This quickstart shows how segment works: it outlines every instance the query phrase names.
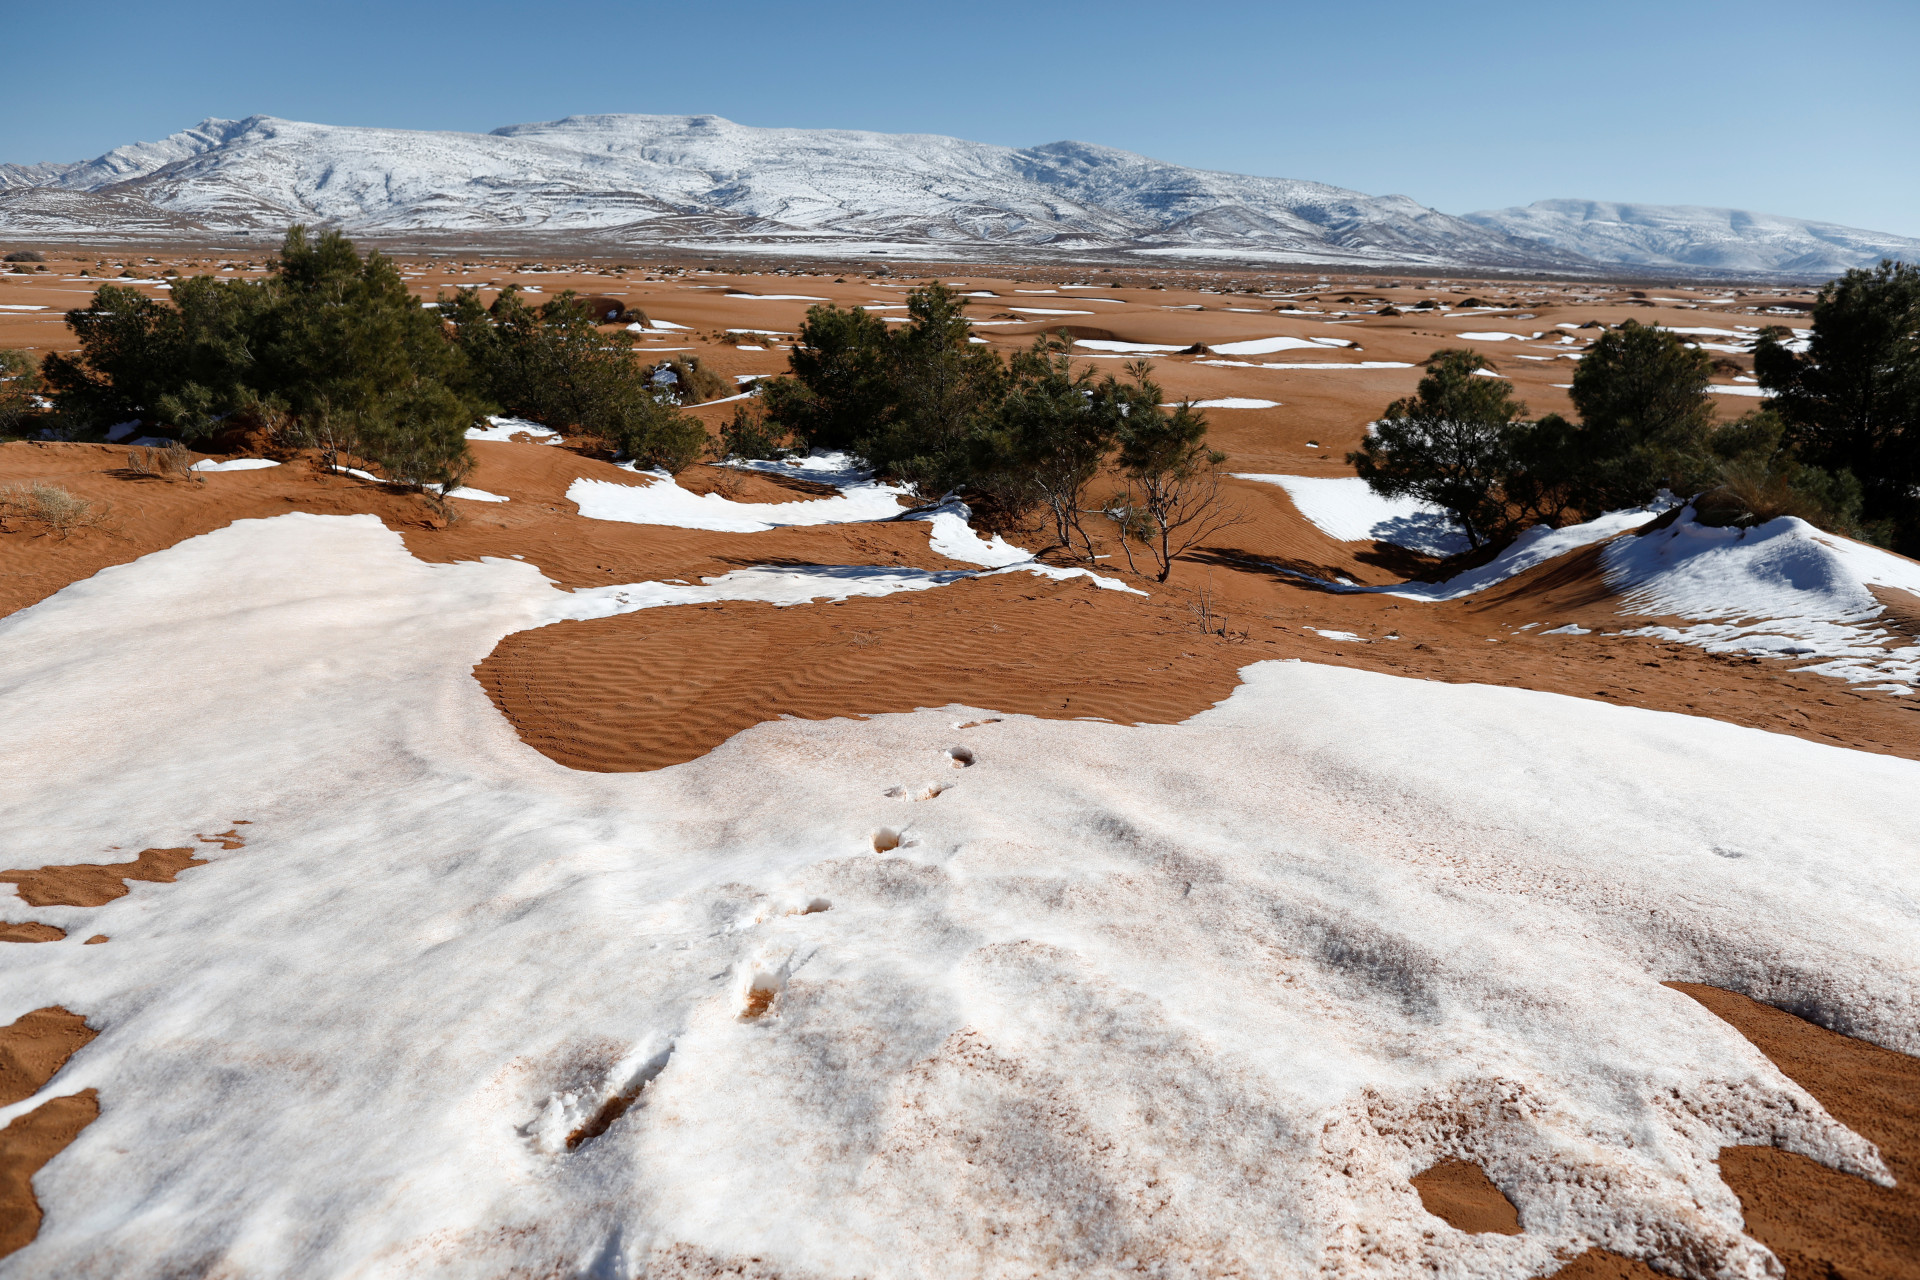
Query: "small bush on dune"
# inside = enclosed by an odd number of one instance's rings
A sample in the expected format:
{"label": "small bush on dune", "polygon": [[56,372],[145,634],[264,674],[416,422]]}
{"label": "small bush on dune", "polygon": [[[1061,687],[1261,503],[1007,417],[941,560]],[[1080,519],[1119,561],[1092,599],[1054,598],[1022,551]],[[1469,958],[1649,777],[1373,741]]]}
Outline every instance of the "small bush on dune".
{"label": "small bush on dune", "polygon": [[[645,466],[677,472],[698,458],[708,442],[704,426],[674,408],[675,396],[663,395],[652,383],[653,372],[634,360],[632,336],[624,332],[602,333],[569,292],[538,309],[527,306],[512,285],[485,307],[474,290],[463,290],[442,306],[481,394],[516,415],[606,441],[609,447]],[[693,382],[693,366],[682,366]]]}
{"label": "small bush on dune", "polygon": [[731,394],[734,386],[728,379],[705,366],[695,354],[659,362],[648,370],[648,379],[657,394],[681,404],[697,404]]}
{"label": "small bush on dune", "polygon": [[1708,523],[1753,524],[1788,513],[1848,536],[1883,540],[1888,527],[1868,520],[1860,482],[1848,468],[1810,465],[1799,455],[1790,421],[1768,409],[1716,427],[1708,388],[1711,360],[1670,332],[1628,321],[1598,338],[1575,372],[1572,390],[1578,421],[1551,414],[1529,423],[1506,381],[1484,376],[1486,361],[1471,351],[1436,351],[1415,398],[1394,402],[1350,461],[1375,491],[1387,496],[1414,496],[1441,508],[1466,530],[1474,546],[1506,541],[1527,527],[1642,505],[1663,491],[1700,497],[1696,509]]}
{"label": "small bush on dune", "polygon": [[43,263],[47,260],[42,252],[31,250],[16,250],[5,255],[4,261],[11,263]]}
{"label": "small bush on dune", "polygon": [[788,433],[768,420],[764,412],[752,400],[738,404],[732,417],[721,429],[718,437],[709,447],[709,453],[716,462],[735,460],[775,460],[794,452],[796,447]]}
{"label": "small bush on dune", "polygon": [[165,447],[137,448],[128,453],[128,467],[139,475],[170,479],[191,479],[196,477],[191,469],[191,455],[178,441],[170,441]]}
{"label": "small bush on dune", "polygon": [[1800,458],[1833,474],[1850,473],[1861,481],[1864,518],[1887,530],[1889,544],[1906,555],[1920,555],[1920,265],[1883,261],[1876,269],[1855,269],[1824,287],[1812,309],[1812,329],[1804,353],[1789,349],[1783,329],[1765,330],[1756,346],[1754,368],[1762,386],[1776,395],[1772,406],[1784,424],[1786,441]]}
{"label": "small bush on dune", "polygon": [[438,315],[421,307],[392,263],[376,252],[361,259],[348,239],[332,231],[313,239],[298,225],[291,229],[266,281],[182,278],[164,304],[123,286],[101,286],[89,308],[68,313],[67,322],[80,341],[78,353],[49,355],[41,368],[65,433],[83,438],[130,419],[173,428],[189,441],[211,434],[233,420],[250,416],[281,422],[291,442],[355,456],[403,484],[454,486],[472,465],[463,434],[483,410],[461,350],[448,340]]}
{"label": "small bush on dune", "polygon": [[36,482],[0,488],[0,530],[16,522],[40,526],[42,531],[56,533],[63,537],[76,529],[99,526],[104,520],[105,512],[90,502],[59,486]]}
{"label": "small bush on dune", "polygon": [[0,438],[23,435],[40,416],[38,396],[41,386],[38,363],[30,352],[11,349],[0,349]]}

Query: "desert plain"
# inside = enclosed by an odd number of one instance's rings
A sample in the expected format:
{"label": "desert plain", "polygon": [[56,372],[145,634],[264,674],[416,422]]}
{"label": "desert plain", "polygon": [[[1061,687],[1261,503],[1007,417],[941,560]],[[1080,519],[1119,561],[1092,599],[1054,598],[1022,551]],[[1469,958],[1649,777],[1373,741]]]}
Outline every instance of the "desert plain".
{"label": "desert plain", "polygon": [[[0,1042],[0,1275],[62,1275],[1920,1275],[1920,1144],[1913,787],[1920,779],[1920,566],[1887,553],[1850,579],[1851,614],[1702,601],[1666,579],[1672,512],[1619,513],[1606,528],[1469,559],[1443,520],[1374,501],[1345,458],[1436,349],[1472,347],[1535,413],[1568,412],[1573,366],[1598,332],[1629,319],[1673,329],[1713,354],[1715,404],[1729,421],[1762,402],[1748,347],[1761,326],[1805,329],[1812,292],[1784,287],[1288,272],[504,258],[391,249],[415,291],[615,298],[642,355],[691,356],[738,387],[782,372],[806,309],[826,301],[905,321],[908,290],[937,278],[967,294],[976,339],[1010,353],[1051,332],[1100,372],[1146,358],[1169,396],[1205,410],[1234,519],[1153,581],[1106,531],[1091,569],[1045,548],[1043,531],[807,511],[835,500],[914,508],[837,465],[701,465],[651,477],[537,424],[501,420],[469,440],[477,468],[441,503],[258,439],[224,438],[187,479],[140,473],[123,444],[0,444],[0,484],[59,484],[101,513],[84,528],[0,531],[0,749],[9,769],[3,934],[24,960]],[[63,315],[108,281],[163,295],[173,274],[259,275],[259,254],[61,248],[0,279],[0,347],[71,350]],[[737,396],[690,408],[716,432]]]}

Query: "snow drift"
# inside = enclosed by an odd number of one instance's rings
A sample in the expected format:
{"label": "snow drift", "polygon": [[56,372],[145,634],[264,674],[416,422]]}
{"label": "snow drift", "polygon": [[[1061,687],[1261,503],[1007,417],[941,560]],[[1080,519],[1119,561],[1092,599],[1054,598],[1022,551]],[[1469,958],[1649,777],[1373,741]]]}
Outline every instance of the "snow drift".
{"label": "snow drift", "polygon": [[[59,1002],[102,1031],[36,1099],[97,1086],[103,1113],[35,1182],[48,1218],[10,1276],[662,1274],[752,1267],[767,1275],[1238,1274],[1528,1276],[1593,1243],[1707,1278],[1771,1273],[1711,1160],[1729,1142],[1771,1143],[1875,1179],[1880,1159],[1729,1027],[1660,980],[1689,979],[1741,990],[1898,1049],[1920,1050],[1916,764],[1702,720],[1507,688],[1438,684],[1294,663],[1255,664],[1231,699],[1181,725],[1130,727],[940,710],[849,720],[762,723],[698,761],[648,774],[575,774],[521,744],[468,672],[506,633],[566,617],[703,596],[657,583],[563,593],[522,562],[421,563],[376,518],[296,515],[240,522],[82,581],[0,624],[0,770],[35,784],[0,791],[0,866],[112,859],[247,819],[247,846],[100,908],[39,908],[32,915],[111,944],[8,947],[0,1019]],[[1464,1235],[1424,1213],[1408,1176],[1447,1156],[1477,1159],[1519,1207],[1524,1235]],[[152,654],[220,653],[219,680],[154,680]]]}

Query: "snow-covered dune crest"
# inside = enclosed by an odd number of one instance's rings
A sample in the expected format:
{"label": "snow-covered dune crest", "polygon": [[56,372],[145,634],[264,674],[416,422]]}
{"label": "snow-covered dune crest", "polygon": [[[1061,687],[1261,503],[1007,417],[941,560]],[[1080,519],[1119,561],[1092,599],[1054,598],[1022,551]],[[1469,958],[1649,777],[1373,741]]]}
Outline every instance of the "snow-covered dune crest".
{"label": "snow-covered dune crest", "polygon": [[1651,627],[1639,633],[1701,645],[1709,650],[1812,660],[1806,669],[1858,683],[1880,681],[1882,690],[1905,693],[1920,685],[1920,643],[1885,624],[1886,607],[1872,588],[1891,588],[1920,602],[1920,564],[1879,548],[1825,532],[1800,519],[1784,516],[1749,529],[1698,524],[1690,506],[1668,525],[1614,541],[1602,553],[1608,584],[1622,596],[1622,612],[1696,619],[1697,625]]}
{"label": "snow-covered dune crest", "polygon": [[[374,517],[289,516],[240,523],[89,578],[0,623],[0,769],[41,782],[0,795],[0,854],[9,868],[103,859],[248,819],[246,846],[100,908],[40,908],[35,915],[110,944],[18,947],[1,956],[0,1019],[61,1002],[102,1030],[41,1096],[98,1087],[103,1113],[36,1182],[48,1219],[10,1275],[125,1277],[223,1269],[241,1274],[494,1276],[514,1269],[619,1275],[745,1260],[788,1274],[945,1276],[993,1269],[1113,1274],[1158,1259],[1180,1273],[1531,1276],[1587,1242],[1642,1256],[1663,1248],[1701,1277],[1768,1274],[1711,1159],[1725,1142],[1776,1143],[1872,1178],[1879,1158],[1725,1025],[1659,980],[1704,980],[1805,1009],[1846,1030],[1910,1052],[1920,1047],[1912,810],[1920,766],[1705,721],[1511,689],[1442,685],[1294,663],[1256,664],[1231,699],[1184,724],[1136,727],[938,712],[757,726],[698,761],[648,774],[575,774],[521,744],[468,673],[505,632],[611,607],[624,587],[566,594],[521,562],[421,563]],[[1521,1208],[1524,1236],[1466,1236],[1426,1216],[1406,1179],[1437,1157],[1478,1159]],[[155,679],[153,654],[220,653],[219,679]]]}

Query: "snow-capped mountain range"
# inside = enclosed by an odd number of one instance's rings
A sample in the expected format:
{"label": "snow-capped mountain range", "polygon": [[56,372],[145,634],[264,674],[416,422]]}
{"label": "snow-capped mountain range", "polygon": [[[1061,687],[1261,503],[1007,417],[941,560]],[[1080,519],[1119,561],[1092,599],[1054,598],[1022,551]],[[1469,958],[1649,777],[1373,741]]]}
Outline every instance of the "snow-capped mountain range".
{"label": "snow-capped mountain range", "polygon": [[939,136],[746,127],[715,116],[594,115],[473,134],[321,125],[260,117],[209,121],[156,142],[132,144],[76,164],[0,165],[0,232],[18,238],[142,237],[184,239],[278,233],[291,222],[338,226],[363,237],[451,235],[479,243],[562,239],[627,245],[805,253],[930,252],[951,256],[1169,259],[1582,271],[1625,265],[1758,274],[1826,274],[1885,256],[1920,257],[1920,241],[1734,211],[1557,201],[1455,218],[1403,196],[1376,197],[1320,183],[1189,169],[1110,148],[1069,141],[1017,149]]}

